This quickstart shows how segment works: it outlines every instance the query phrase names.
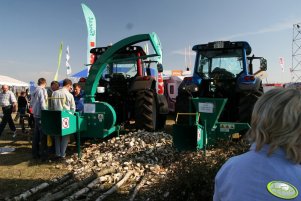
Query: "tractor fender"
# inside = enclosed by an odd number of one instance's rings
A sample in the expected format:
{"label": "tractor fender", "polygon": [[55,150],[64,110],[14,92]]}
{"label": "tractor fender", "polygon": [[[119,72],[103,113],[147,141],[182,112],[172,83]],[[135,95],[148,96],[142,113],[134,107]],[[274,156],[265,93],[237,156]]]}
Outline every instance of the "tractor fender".
{"label": "tractor fender", "polygon": [[260,91],[262,80],[260,78],[256,77],[255,76],[255,80],[252,82],[239,82],[238,85],[238,89],[237,87],[238,92],[249,91],[253,91],[255,92]]}
{"label": "tractor fender", "polygon": [[142,77],[138,76],[138,78],[137,76],[131,85],[130,89],[128,90],[131,92],[142,90],[146,90],[155,89],[156,83],[154,78],[150,77]]}
{"label": "tractor fender", "polygon": [[169,112],[169,110],[167,100],[165,96],[161,94],[157,94],[157,104],[159,109],[159,113],[162,114],[168,114]]}

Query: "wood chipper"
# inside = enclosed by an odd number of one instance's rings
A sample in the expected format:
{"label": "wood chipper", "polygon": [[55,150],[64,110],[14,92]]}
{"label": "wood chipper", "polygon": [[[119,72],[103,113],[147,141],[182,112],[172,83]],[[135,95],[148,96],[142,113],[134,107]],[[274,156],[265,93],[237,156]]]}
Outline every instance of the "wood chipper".
{"label": "wood chipper", "polygon": [[[249,56],[251,53],[251,47],[248,42],[242,41],[233,42],[231,41],[218,41],[205,44],[196,45],[192,48],[196,53],[196,60],[192,77],[185,77],[178,90],[178,95],[176,99],[176,111],[181,116],[177,120],[176,125],[174,125],[173,132],[176,147],[183,150],[185,146],[177,143],[189,137],[187,132],[180,132],[181,128],[185,131],[184,127],[192,130],[189,135],[192,135],[194,144],[192,146],[200,149],[215,142],[219,138],[239,137],[239,133],[245,133],[240,130],[247,130],[254,104],[263,93],[262,80],[264,74],[267,69],[267,60],[261,57]],[[259,70],[254,73],[253,65],[253,61],[259,61]],[[191,116],[183,115],[183,113],[195,113],[193,121]],[[202,143],[198,143],[200,139]]]}
{"label": "wood chipper", "polygon": [[[124,75],[120,73],[113,73],[113,75],[107,76],[104,73],[108,66],[119,62],[123,63],[126,61],[127,63],[144,60],[151,58],[157,59],[160,68],[162,68],[162,64],[160,62],[162,59],[161,45],[158,37],[156,33],[145,34],[135,35],[124,39],[107,48],[102,53],[92,65],[85,83],[84,90],[85,94],[84,101],[84,111],[80,114],[76,112],[68,111],[57,111],[43,110],[41,118],[43,131],[49,135],[56,135],[63,136],[78,133],[78,142],[80,141],[80,137],[95,138],[104,138],[115,132],[119,132],[120,126],[116,124],[117,117],[115,108],[109,103],[95,99],[97,93],[105,93],[106,90],[112,91],[112,86],[113,84],[111,80],[117,77],[119,78]],[[146,117],[151,117],[150,128],[155,128],[157,119],[156,118],[166,114],[168,110],[164,111],[164,107],[167,107],[167,102],[161,99],[165,96],[156,93],[157,80],[146,73],[145,77],[142,71],[139,74],[127,80],[132,82],[128,83],[133,97],[137,94],[141,94],[152,95],[152,101],[153,106],[151,115]],[[143,42],[147,42],[154,48],[150,55],[145,53],[140,55],[134,54],[120,55],[119,53],[127,50],[131,51],[137,49],[134,45]],[[111,88],[99,87],[99,79],[107,80],[111,84]],[[80,143],[77,143],[78,153],[80,153]],[[137,118],[143,119],[140,113]],[[115,102],[118,98],[115,97]]]}
{"label": "wood chipper", "polygon": [[235,138],[239,136],[239,132],[250,128],[249,123],[225,122],[217,122],[225,106],[227,99],[219,98],[192,98],[191,100],[196,111],[187,113],[178,113],[176,119],[176,124],[174,124],[172,129],[173,135],[173,142],[175,146],[179,151],[186,150],[197,150],[201,149],[205,150],[207,145],[213,145],[217,139],[228,139],[231,137]]}

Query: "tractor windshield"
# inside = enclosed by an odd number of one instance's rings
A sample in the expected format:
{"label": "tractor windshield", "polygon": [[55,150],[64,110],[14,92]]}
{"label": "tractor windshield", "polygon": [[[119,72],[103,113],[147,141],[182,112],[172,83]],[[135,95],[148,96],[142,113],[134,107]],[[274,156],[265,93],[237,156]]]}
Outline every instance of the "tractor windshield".
{"label": "tractor windshield", "polygon": [[116,74],[122,74],[127,77],[134,77],[137,73],[137,68],[136,64],[126,63],[127,64],[121,63],[123,64],[115,63],[110,63],[112,64],[108,64],[106,68],[104,69],[103,73],[103,77],[105,77],[109,75]]}
{"label": "tractor windshield", "polygon": [[206,78],[210,78],[212,74],[218,71],[219,72],[227,72],[228,77],[231,78],[235,78],[243,69],[243,62],[242,64],[243,53],[241,49],[216,49],[214,50],[209,50],[201,51],[200,50],[198,59],[199,58],[197,66],[197,71],[202,77]]}

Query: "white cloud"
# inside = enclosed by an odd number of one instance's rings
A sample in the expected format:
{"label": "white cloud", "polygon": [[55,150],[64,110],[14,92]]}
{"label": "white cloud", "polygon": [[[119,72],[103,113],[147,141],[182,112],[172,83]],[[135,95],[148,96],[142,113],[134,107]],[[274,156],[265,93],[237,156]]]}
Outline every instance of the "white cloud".
{"label": "white cloud", "polygon": [[221,37],[220,41],[221,40],[227,40],[244,36],[250,35],[254,35],[268,33],[276,32],[288,29],[292,29],[294,24],[300,23],[301,20],[293,19],[295,20],[290,20],[284,21],[280,23],[271,25],[256,31],[254,31],[238,33],[232,35]]}
{"label": "white cloud", "polygon": [[172,54],[181,55],[186,56],[184,55],[189,56],[194,56],[195,54],[195,52],[190,49],[191,50],[186,49],[186,53],[185,54],[185,49],[180,49],[182,50],[175,50],[171,52]]}

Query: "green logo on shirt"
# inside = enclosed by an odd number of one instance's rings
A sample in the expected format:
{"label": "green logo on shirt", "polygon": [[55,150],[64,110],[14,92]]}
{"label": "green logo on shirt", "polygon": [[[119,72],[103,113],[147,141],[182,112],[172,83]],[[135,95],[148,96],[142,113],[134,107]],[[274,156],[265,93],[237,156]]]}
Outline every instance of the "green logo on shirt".
{"label": "green logo on shirt", "polygon": [[296,188],[296,187],[289,183],[281,181],[272,181],[267,184],[267,190],[273,195],[279,198],[286,199],[293,199],[297,197],[298,195],[298,191]]}

